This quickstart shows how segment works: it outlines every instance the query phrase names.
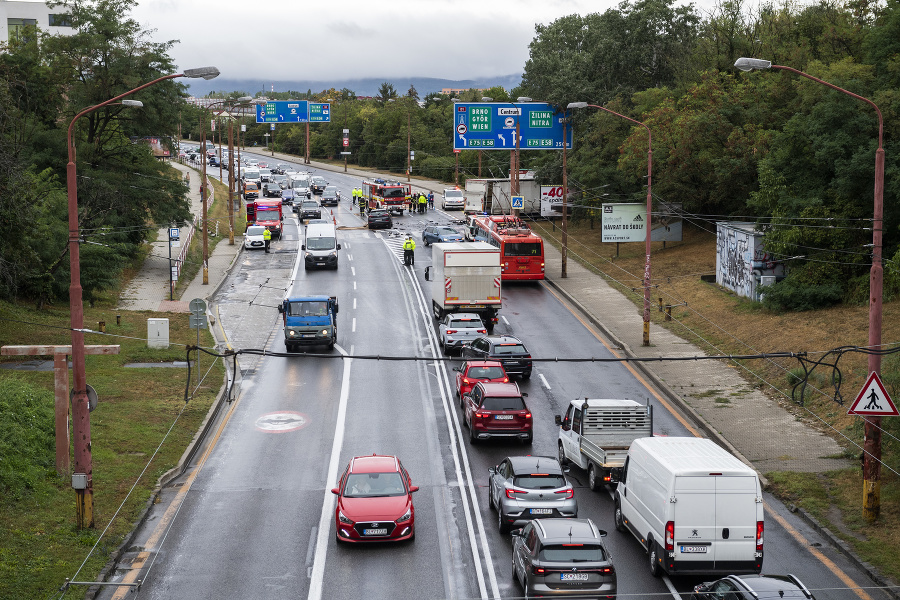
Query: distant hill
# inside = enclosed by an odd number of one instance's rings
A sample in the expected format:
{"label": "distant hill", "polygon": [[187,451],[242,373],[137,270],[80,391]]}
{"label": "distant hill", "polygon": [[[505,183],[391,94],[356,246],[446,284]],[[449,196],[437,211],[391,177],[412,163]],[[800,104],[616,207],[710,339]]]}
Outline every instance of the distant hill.
{"label": "distant hill", "polygon": [[188,85],[191,95],[202,96],[214,91],[240,91],[253,95],[259,91],[271,91],[273,85],[276,92],[296,91],[301,93],[311,89],[314,93],[333,88],[339,90],[346,88],[354,91],[357,96],[375,96],[383,82],[391,83],[400,95],[405,95],[411,84],[415,86],[420,98],[432,92],[438,92],[444,88],[488,88],[499,86],[509,91],[521,83],[521,74],[499,76],[474,80],[452,80],[420,77],[402,78],[373,78],[327,81],[300,80],[296,81],[269,81],[249,79],[233,79],[217,78],[209,81],[201,79],[181,79],[180,81]]}

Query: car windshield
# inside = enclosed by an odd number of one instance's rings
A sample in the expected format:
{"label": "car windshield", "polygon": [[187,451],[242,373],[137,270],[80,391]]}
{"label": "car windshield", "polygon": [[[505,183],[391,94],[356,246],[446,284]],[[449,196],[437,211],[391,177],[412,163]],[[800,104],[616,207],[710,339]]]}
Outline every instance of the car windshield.
{"label": "car windshield", "polygon": [[324,178],[316,176],[316,177],[311,178],[313,182],[319,185],[323,185],[326,183],[325,182]]}
{"label": "car windshield", "polygon": [[446,198],[450,199],[454,198],[457,199],[461,199],[463,198],[463,194],[461,190],[453,190],[445,192],[445,194]]}
{"label": "car windshield", "polygon": [[328,186],[325,188],[325,192],[327,193],[332,192],[330,193],[335,193],[337,190],[336,186]]}
{"label": "car windshield", "polygon": [[562,475],[548,474],[528,474],[514,477],[514,486],[529,489],[554,489],[564,487],[567,483]]}
{"label": "car windshield", "polygon": [[448,327],[455,328],[476,328],[480,329],[483,328],[483,323],[478,319],[454,319],[449,322]]}
{"label": "car windshield", "polygon": [[489,396],[484,398],[481,407],[486,410],[496,411],[525,410],[524,400],[520,397],[493,397]]}
{"label": "car windshield", "polygon": [[451,228],[445,227],[437,228],[436,233],[439,235],[461,235],[457,231]]}
{"label": "car windshield", "polygon": [[383,210],[373,210],[369,212],[369,216],[372,217],[383,217],[388,215],[387,211]]}
{"label": "car windshield", "polygon": [[261,226],[250,226],[245,233],[249,236],[262,236],[265,229],[265,227]]}
{"label": "car windshield", "polygon": [[602,546],[594,544],[560,544],[558,545],[547,545],[542,548],[539,555],[540,560],[551,562],[601,562],[606,560],[606,556]]}
{"label": "car windshield", "polygon": [[326,250],[330,250],[335,248],[335,238],[331,237],[320,237],[318,238],[307,238],[306,245],[307,250],[315,250],[319,251]]}
{"label": "car windshield", "polygon": [[473,367],[468,370],[467,375],[469,378],[482,379],[498,379],[506,377],[501,367]]}
{"label": "car windshield", "polygon": [[494,346],[493,354],[496,355],[523,354],[527,352],[524,346],[520,344],[502,344]]}
{"label": "car windshield", "polygon": [[288,316],[327,316],[327,301],[294,301],[289,303]]}
{"label": "car windshield", "polygon": [[507,256],[530,257],[537,257],[541,255],[541,244],[536,242],[518,243],[507,242],[504,246],[504,254]]}
{"label": "car windshield", "polygon": [[355,473],[349,475],[344,490],[344,497],[351,498],[397,496],[405,495],[406,491],[403,481],[399,473],[392,472],[390,473]]}
{"label": "car windshield", "polygon": [[256,220],[267,221],[276,221],[280,219],[279,211],[275,210],[261,210],[257,212]]}
{"label": "car windshield", "polygon": [[318,208],[318,203],[314,201],[306,201],[302,203],[302,207],[305,209],[314,209]]}

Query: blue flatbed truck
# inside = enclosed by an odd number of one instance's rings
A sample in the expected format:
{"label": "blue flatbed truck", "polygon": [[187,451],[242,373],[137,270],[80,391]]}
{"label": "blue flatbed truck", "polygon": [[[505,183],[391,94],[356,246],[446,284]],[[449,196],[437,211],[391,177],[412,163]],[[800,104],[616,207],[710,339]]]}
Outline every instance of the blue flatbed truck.
{"label": "blue flatbed truck", "polygon": [[288,352],[298,351],[301,346],[309,346],[326,345],[329,350],[333,349],[337,339],[336,316],[339,308],[336,296],[319,295],[313,296],[292,297],[284,299],[278,309],[282,316],[284,324],[285,345]]}

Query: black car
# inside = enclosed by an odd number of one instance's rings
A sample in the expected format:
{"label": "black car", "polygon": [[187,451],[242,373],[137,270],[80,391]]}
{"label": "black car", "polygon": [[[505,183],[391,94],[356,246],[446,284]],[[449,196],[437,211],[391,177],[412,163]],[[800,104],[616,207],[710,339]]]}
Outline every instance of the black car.
{"label": "black car", "polygon": [[299,217],[301,220],[308,219],[322,219],[321,208],[318,202],[314,200],[305,200],[301,202],[298,212]]}
{"label": "black car", "polygon": [[323,177],[319,176],[313,176],[310,181],[310,191],[315,195],[322,195],[324,191],[328,184]]}
{"label": "black car", "polygon": [[369,229],[384,228],[393,228],[392,217],[389,210],[383,209],[375,209],[368,212],[367,225]]}
{"label": "black car", "polygon": [[468,345],[463,346],[461,350],[461,360],[493,360],[501,362],[508,375],[519,376],[525,380],[531,377],[533,365],[530,354],[522,342],[516,337],[505,335],[486,335],[478,338]]}
{"label": "black car", "polygon": [[326,206],[329,205],[333,206],[337,206],[339,202],[339,195],[336,186],[332,186],[328,185],[324,190],[320,201],[322,206]]}
{"label": "black car", "polygon": [[732,575],[716,581],[703,583],[695,587],[692,596],[692,600],[713,600],[726,597],[730,600],[756,600],[762,598],[781,598],[814,599],[813,595],[797,577],[790,574],[786,576],[770,575]]}
{"label": "black car", "polygon": [[281,187],[279,184],[272,182],[268,182],[262,184],[262,192],[264,197],[281,197]]}

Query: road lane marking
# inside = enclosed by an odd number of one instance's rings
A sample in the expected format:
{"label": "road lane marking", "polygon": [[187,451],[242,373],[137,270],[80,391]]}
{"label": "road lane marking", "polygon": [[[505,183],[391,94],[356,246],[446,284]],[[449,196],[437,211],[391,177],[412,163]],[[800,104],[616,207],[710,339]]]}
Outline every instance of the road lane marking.
{"label": "road lane marking", "polygon": [[354,278],[355,276],[355,269],[352,265],[351,267],[351,274]]}
{"label": "road lane marking", "polygon": [[538,374],[538,376],[547,390],[551,390],[551,387],[547,381],[543,374]]}
{"label": "road lane marking", "polygon": [[510,324],[506,317],[503,315],[501,315],[501,318],[508,327]]}
{"label": "road lane marking", "polygon": [[353,281],[353,289],[356,290],[357,288],[357,282],[355,281]]}
{"label": "road lane marking", "polygon": [[355,296],[353,299],[353,309],[356,310],[357,306],[357,300]]}
{"label": "road lane marking", "polygon": [[351,333],[355,333],[356,329],[356,317],[352,318]]}
{"label": "road lane marking", "polygon": [[331,455],[325,483],[324,499],[318,527],[318,533],[308,596],[308,600],[318,600],[322,599],[325,568],[325,563],[328,547],[328,539],[331,529],[331,522],[334,518],[335,495],[331,493],[331,486],[336,482],[345,429],[349,391],[349,385],[350,373],[353,360],[341,346],[334,345],[343,356],[343,375]]}

